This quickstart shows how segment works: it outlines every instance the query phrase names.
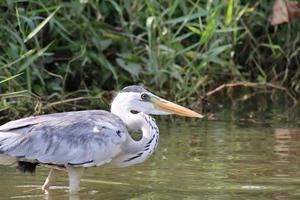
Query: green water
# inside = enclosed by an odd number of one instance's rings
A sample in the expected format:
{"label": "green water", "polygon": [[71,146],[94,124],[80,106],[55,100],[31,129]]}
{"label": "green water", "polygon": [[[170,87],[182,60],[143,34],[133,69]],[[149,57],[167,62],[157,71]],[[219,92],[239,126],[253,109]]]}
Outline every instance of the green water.
{"label": "green water", "polygon": [[129,199],[190,199],[235,200],[251,199],[255,200],[278,199],[283,200],[300,199],[300,129],[273,125],[261,126],[248,124],[238,125],[228,122],[207,122],[203,121],[198,123],[175,122],[168,125],[160,123],[161,137],[158,151],[148,160],[144,163],[136,166],[120,169],[104,169],[100,167],[87,170],[81,182],[81,192],[76,196],[69,196],[66,190],[67,176],[63,175],[48,195],[43,194],[40,187],[47,175],[48,169],[39,167],[35,176],[19,173],[14,168],[0,166],[0,199],[70,199],[75,200],[82,199],[108,199],[112,200]]}

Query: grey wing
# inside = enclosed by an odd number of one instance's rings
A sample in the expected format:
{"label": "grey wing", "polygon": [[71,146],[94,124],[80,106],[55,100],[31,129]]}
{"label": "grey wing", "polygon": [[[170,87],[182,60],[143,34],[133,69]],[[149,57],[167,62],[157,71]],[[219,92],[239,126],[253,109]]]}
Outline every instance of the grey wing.
{"label": "grey wing", "polygon": [[47,164],[63,165],[67,164],[87,167],[92,166],[101,165],[108,162],[120,153],[122,143],[126,140],[128,133],[126,128],[122,121],[116,116],[108,112],[102,111],[79,111],[77,112],[60,113],[40,116],[31,118],[27,118],[8,123],[0,127],[0,153],[23,160],[36,161],[40,163]]}

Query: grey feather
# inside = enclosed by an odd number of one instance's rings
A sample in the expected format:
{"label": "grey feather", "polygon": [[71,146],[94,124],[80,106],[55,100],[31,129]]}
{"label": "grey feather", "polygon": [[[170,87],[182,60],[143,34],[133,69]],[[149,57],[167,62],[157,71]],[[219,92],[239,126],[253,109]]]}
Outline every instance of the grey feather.
{"label": "grey feather", "polygon": [[133,86],[128,86],[121,90],[121,92],[135,92],[137,93],[148,92],[144,87],[136,85],[131,85]]}
{"label": "grey feather", "polygon": [[[59,113],[26,118],[6,123],[0,127],[0,153],[23,160],[36,161],[43,164],[47,164],[64,165],[64,164],[77,165],[88,167],[89,166],[101,165],[109,161],[120,153],[122,144],[126,139],[128,135],[127,129],[121,119],[115,115],[109,112],[103,111],[89,110],[91,111],[83,111]],[[1,133],[6,133],[7,136],[1,138]]]}

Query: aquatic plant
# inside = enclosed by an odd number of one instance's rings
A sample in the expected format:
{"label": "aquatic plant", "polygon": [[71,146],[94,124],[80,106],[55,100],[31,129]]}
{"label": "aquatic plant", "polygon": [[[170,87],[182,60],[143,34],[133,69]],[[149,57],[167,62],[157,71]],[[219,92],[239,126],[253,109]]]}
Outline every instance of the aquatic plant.
{"label": "aquatic plant", "polygon": [[[299,44],[299,23],[284,24],[275,27],[270,25],[269,19],[272,12],[272,5],[265,1],[245,1],[221,0],[213,1],[191,0],[186,1],[174,0],[145,0],[79,1],[75,0],[64,2],[53,0],[48,1],[34,0],[29,2],[8,1],[0,3],[1,17],[0,39],[0,87],[1,93],[0,110],[13,118],[21,115],[75,109],[96,108],[106,105],[114,90],[130,84],[142,83],[163,95],[174,95],[177,102],[195,107],[199,106],[211,90],[225,83],[246,82],[257,84],[264,90],[269,89],[263,85],[270,84],[283,88],[296,99],[300,91]],[[218,96],[230,96],[230,90],[223,90]],[[211,94],[208,100],[214,100]]]}

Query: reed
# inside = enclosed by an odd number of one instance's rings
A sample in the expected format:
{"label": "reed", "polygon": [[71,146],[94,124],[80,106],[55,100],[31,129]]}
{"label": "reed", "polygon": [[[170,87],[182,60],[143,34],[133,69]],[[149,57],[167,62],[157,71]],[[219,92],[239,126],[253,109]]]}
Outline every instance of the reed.
{"label": "reed", "polygon": [[299,43],[300,35],[299,23],[287,24],[272,28],[268,22],[271,11],[271,5],[265,1],[217,0],[213,1],[193,0],[182,1],[178,0],[121,0],[99,1],[76,0],[66,1],[51,0],[47,1],[33,0],[29,1],[4,1],[0,3],[1,16],[0,39],[0,88],[1,94],[0,111],[13,118],[22,115],[74,109],[97,108],[105,106],[112,95],[111,91],[117,90],[125,85],[141,83],[164,96],[171,95],[177,102],[194,107],[198,107],[206,93],[225,83],[246,81],[260,84],[265,83],[272,83],[285,88],[295,97],[300,91]]}

